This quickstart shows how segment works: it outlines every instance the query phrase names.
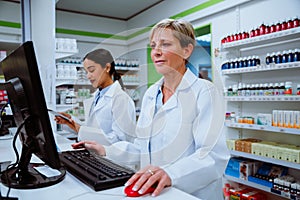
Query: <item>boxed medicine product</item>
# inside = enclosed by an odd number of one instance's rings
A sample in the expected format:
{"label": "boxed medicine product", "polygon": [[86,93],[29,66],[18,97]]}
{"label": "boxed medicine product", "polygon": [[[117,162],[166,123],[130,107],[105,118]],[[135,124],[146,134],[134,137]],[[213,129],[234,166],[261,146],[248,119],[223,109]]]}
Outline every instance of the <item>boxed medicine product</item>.
{"label": "boxed medicine product", "polygon": [[300,129],[300,111],[294,111],[293,115],[294,113],[294,128]]}
{"label": "boxed medicine product", "polygon": [[272,126],[273,126],[277,127],[278,125],[278,110],[273,110],[272,113]]}
{"label": "boxed medicine product", "polygon": [[244,180],[248,180],[248,176],[253,175],[253,163],[250,161],[242,161],[244,162],[240,162],[239,178]]}
{"label": "boxed medicine product", "polygon": [[226,140],[227,148],[230,150],[235,150],[235,141],[237,140],[233,139],[228,139]]}
{"label": "boxed medicine product", "polygon": [[270,114],[258,113],[257,118],[257,123],[258,125],[262,125],[271,126],[272,124],[272,115]]}

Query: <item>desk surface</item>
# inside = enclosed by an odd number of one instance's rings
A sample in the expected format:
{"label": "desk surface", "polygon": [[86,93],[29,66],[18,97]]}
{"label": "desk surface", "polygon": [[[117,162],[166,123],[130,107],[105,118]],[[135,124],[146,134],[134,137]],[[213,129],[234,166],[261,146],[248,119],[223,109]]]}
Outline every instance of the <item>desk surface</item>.
{"label": "desk surface", "polygon": [[[67,173],[65,179],[59,183],[55,185],[48,187],[37,189],[27,190],[23,190],[11,189],[10,196],[19,198],[19,200],[33,200],[37,199],[50,200],[56,199],[63,200],[89,200],[100,199],[109,200],[132,199],[153,199],[153,196],[147,195],[137,198],[132,198],[126,197],[123,191],[125,187],[120,187],[102,191],[96,192],[81,182],[71,174]],[[197,198],[192,196],[177,189],[172,187],[167,188],[157,197],[154,199],[161,200],[171,199],[174,200],[197,200]],[[0,140],[0,150],[1,154],[0,158],[0,162],[9,161],[15,161],[15,156],[12,151],[11,144],[12,142],[10,138],[5,140]],[[64,137],[56,134],[56,141],[60,150],[64,151],[65,150],[71,149],[72,142]],[[3,196],[6,195],[7,187],[0,185],[1,192]],[[20,147],[20,143],[16,145]]]}

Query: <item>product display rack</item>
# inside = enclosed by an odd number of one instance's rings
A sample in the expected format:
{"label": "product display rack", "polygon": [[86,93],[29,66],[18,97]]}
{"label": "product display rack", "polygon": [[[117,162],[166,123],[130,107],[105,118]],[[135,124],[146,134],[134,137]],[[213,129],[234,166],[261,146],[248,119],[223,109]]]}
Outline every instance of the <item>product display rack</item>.
{"label": "product display rack", "polygon": [[300,129],[290,128],[278,127],[262,125],[252,124],[236,123],[232,123],[229,122],[225,123],[226,128],[227,127],[241,129],[248,129],[253,130],[273,132],[282,133],[298,135],[300,136]]}
{"label": "product display rack", "polygon": [[[232,42],[222,44],[221,49],[225,60],[254,55],[258,55],[261,62],[259,65],[250,67],[229,69],[223,69],[221,72],[225,87],[233,84],[244,83],[250,84],[293,81],[293,95],[247,96],[227,96],[225,91],[225,98],[228,112],[233,112],[238,116],[256,115],[259,113],[268,113],[272,114],[272,110],[300,110],[300,95],[296,95],[296,85],[300,83],[299,74],[300,76],[300,62],[292,62],[266,65],[265,61],[266,55],[274,50],[277,51],[299,48],[300,44],[300,27],[291,29]],[[239,123],[235,122],[225,122],[225,127],[227,134],[227,139],[257,138],[264,140],[270,140],[274,139],[274,142],[281,142],[295,145],[299,145],[300,137],[300,129],[251,124]],[[252,154],[233,150],[230,151],[232,157],[241,157],[254,160],[286,167],[290,168],[290,173],[299,180],[300,163],[296,163]],[[267,192],[268,196],[272,198],[272,195],[278,195],[289,200],[291,197],[284,192],[275,194],[271,188],[252,182],[243,180],[232,176],[224,175],[226,180],[252,187]]]}

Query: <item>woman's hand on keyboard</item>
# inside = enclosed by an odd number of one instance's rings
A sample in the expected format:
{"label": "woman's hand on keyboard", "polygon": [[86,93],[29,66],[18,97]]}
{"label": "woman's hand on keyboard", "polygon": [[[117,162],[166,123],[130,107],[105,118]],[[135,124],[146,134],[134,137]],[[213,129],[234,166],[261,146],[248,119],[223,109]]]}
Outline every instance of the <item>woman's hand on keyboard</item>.
{"label": "woman's hand on keyboard", "polygon": [[75,149],[85,148],[90,151],[92,151],[96,153],[101,156],[105,156],[106,154],[106,152],[104,146],[100,144],[95,142],[96,141],[80,141],[80,142],[72,144],[72,147]]}

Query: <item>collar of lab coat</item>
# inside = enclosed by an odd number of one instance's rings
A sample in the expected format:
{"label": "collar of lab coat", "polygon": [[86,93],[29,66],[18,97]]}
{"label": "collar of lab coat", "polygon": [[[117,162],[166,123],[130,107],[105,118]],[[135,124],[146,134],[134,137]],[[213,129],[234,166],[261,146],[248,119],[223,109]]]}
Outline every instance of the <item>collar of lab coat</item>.
{"label": "collar of lab coat", "polygon": [[[105,107],[105,102],[107,98],[111,98],[110,99],[114,96],[116,90],[122,89],[121,88],[121,86],[119,82],[117,81],[115,81],[111,86],[107,92],[105,92],[105,93],[99,100],[99,101],[95,107],[94,110],[95,111],[103,107],[104,105]],[[95,94],[93,95],[96,95],[96,91]]]}
{"label": "collar of lab coat", "polygon": [[[175,93],[173,95],[166,104],[165,103],[163,107],[165,111],[166,110],[176,107],[178,103],[176,97],[178,93],[179,92],[186,89],[191,87],[192,84],[195,83],[198,78],[198,77],[193,74],[190,70],[191,69],[187,69],[180,83],[176,89]],[[154,84],[154,85],[150,87],[147,96],[147,97],[155,106],[156,96],[159,89],[162,85],[164,80],[164,77],[163,77],[158,81]],[[154,113],[154,109],[152,114],[153,115]]]}

